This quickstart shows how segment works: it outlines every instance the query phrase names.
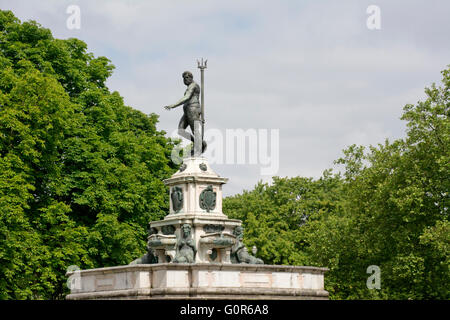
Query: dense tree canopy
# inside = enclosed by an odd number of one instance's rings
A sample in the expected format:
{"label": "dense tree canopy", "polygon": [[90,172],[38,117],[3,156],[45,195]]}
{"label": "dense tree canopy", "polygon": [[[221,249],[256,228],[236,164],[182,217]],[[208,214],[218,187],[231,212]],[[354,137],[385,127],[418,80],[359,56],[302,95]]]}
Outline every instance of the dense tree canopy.
{"label": "dense tree canopy", "polygon": [[169,159],[174,144],[156,129],[157,117],[154,113],[148,116],[125,105],[119,93],[109,91],[104,83],[114,70],[108,59],[88,54],[86,43],[76,39],[61,40],[53,38],[51,32],[34,22],[21,22],[9,11],[0,11],[0,299],[42,298],[47,299],[63,298],[67,292],[65,273],[69,265],[87,268],[126,264],[145,252],[146,226],[150,220],[158,220],[167,213],[167,191],[162,181],[176,171]]}
{"label": "dense tree canopy", "polygon": [[[448,217],[450,182],[450,68],[442,71],[443,79],[441,88],[433,85],[425,90],[428,99],[415,105],[406,105],[402,119],[407,121],[407,138],[369,148],[366,152],[364,147],[354,145],[345,150],[343,158],[335,161],[345,167],[343,174],[333,174],[327,170],[319,180],[300,178],[273,178],[273,185],[259,183],[254,190],[224,199],[224,210],[230,217],[243,219],[247,230],[245,239],[248,246],[258,245],[258,255],[268,263],[326,266],[330,269],[325,278],[326,288],[334,299],[369,298],[412,299],[449,299],[450,268],[450,228]],[[372,264],[381,268],[381,289],[369,290],[366,285],[367,269]]]}

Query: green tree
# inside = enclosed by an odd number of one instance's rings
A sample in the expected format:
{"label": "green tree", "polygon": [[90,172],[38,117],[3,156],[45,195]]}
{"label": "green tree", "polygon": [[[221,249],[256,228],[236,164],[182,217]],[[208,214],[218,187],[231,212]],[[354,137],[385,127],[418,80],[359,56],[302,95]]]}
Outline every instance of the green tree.
{"label": "green tree", "polygon": [[224,211],[230,218],[241,219],[245,230],[244,242],[250,248],[255,244],[258,249],[257,256],[263,259],[266,264],[300,265],[310,263],[309,259],[305,254],[305,248],[309,246],[305,234],[307,221],[313,220],[317,217],[339,209],[342,184],[338,175],[332,175],[329,171],[325,171],[322,178],[316,180],[301,177],[287,178],[273,177],[272,185],[259,182],[253,191],[244,191],[243,194],[225,198],[223,203]]}
{"label": "green tree", "polygon": [[[346,255],[348,259],[337,261],[333,266],[339,278],[331,274],[331,278],[337,285],[340,281],[345,286],[335,287],[337,296],[343,298],[371,298],[375,297],[395,299],[448,299],[450,295],[447,285],[450,279],[448,259],[448,247],[450,240],[450,233],[445,233],[448,228],[448,216],[450,181],[450,156],[448,147],[450,143],[449,99],[450,69],[442,71],[444,84],[439,88],[433,85],[425,90],[428,97],[425,101],[405,106],[402,119],[408,121],[407,138],[372,147],[365,153],[354,145],[345,151],[346,156],[337,162],[346,165],[344,193],[344,217],[338,221],[340,226],[346,226],[346,230],[329,241],[335,244],[334,253],[318,256],[322,253],[317,250],[316,261],[325,263],[327,258]],[[379,265],[382,273],[380,292],[364,289],[365,270],[370,265]],[[311,234],[311,253],[323,244],[316,234]],[[348,248],[351,243],[355,248],[348,253],[342,248]]]}
{"label": "green tree", "polygon": [[61,40],[53,38],[49,30],[32,21],[22,23],[9,11],[0,11],[0,299],[61,299],[67,294],[65,271],[69,265],[77,265],[83,268],[101,267],[128,263],[145,252],[146,226],[150,220],[158,220],[167,213],[167,190],[162,181],[177,170],[169,158],[175,143],[165,137],[165,133],[156,129],[158,118],[156,114],[146,115],[125,105],[119,93],[109,91],[105,84],[114,67],[107,58],[88,53],[86,43],[76,39]]}

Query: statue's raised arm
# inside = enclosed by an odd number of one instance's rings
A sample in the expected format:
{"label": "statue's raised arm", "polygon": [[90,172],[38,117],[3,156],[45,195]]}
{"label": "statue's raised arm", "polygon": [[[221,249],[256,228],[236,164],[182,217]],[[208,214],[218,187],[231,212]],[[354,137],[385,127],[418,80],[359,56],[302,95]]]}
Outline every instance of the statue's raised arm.
{"label": "statue's raised arm", "polygon": [[[175,108],[190,101],[191,99],[195,94],[196,88],[197,90],[196,86],[198,86],[194,81],[193,83],[193,79],[186,79],[184,82],[185,84],[190,81],[192,82],[188,85],[187,91],[186,89],[184,97],[175,103],[171,105],[165,106],[164,108],[168,110]],[[197,102],[198,100],[198,94],[197,96]]]}

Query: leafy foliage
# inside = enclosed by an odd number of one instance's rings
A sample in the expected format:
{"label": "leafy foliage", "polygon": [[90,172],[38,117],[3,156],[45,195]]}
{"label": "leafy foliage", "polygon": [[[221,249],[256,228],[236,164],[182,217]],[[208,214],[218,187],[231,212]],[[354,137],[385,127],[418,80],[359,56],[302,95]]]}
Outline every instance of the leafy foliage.
{"label": "leafy foliage", "polygon": [[258,250],[257,256],[269,264],[303,264],[307,261],[303,251],[308,245],[304,236],[304,225],[307,220],[315,219],[315,215],[320,215],[332,211],[337,210],[336,206],[341,190],[341,184],[339,179],[330,175],[328,171],[317,182],[309,178],[296,177],[291,179],[274,177],[272,186],[259,182],[253,191],[244,191],[243,195],[238,195],[224,199],[224,210],[230,218],[243,220],[245,232],[244,242],[249,246],[257,245]]}
{"label": "leafy foliage", "polygon": [[22,23],[9,11],[0,11],[0,299],[60,299],[67,293],[65,272],[70,264],[88,268],[129,263],[145,251],[146,226],[149,220],[158,220],[167,213],[167,191],[162,181],[174,172],[175,168],[169,159],[174,143],[156,129],[157,117],[154,113],[148,116],[125,105],[121,96],[116,92],[110,92],[105,84],[114,67],[107,58],[94,56],[87,52],[86,43],[76,39],[61,40],[53,38],[49,30],[32,21]]}

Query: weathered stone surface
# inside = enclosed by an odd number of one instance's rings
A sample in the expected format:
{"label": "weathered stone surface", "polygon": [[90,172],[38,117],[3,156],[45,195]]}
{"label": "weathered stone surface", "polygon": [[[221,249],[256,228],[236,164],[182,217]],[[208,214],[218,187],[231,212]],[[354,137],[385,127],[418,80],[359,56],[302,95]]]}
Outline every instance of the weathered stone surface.
{"label": "weathered stone surface", "polygon": [[242,299],[328,299],[328,293],[324,289],[323,283],[325,268],[292,266],[213,264],[209,263],[181,264],[163,263],[165,264],[139,265],[133,265],[86,270],[69,273],[66,276],[78,276],[80,286],[73,289],[66,298],[70,300],[85,299]]}
{"label": "weathered stone surface", "polygon": [[[175,208],[181,207],[180,210],[175,211],[173,201],[171,196],[170,203],[170,210],[169,214],[165,219],[169,218],[173,215],[190,216],[203,215],[223,217],[226,218],[222,211],[222,185],[226,183],[229,179],[221,177],[209,166],[206,158],[202,157],[191,157],[183,159],[183,167],[168,179],[163,182],[173,190],[176,187],[183,195],[182,204],[175,204]],[[202,208],[199,200],[201,195],[209,186],[216,195],[215,208],[207,209]]]}

